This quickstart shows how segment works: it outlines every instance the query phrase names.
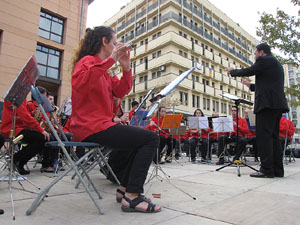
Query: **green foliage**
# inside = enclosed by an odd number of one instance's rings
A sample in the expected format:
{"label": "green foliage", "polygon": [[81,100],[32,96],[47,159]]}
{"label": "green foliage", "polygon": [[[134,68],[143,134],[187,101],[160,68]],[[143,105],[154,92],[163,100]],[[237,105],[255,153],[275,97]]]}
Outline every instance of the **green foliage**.
{"label": "green foliage", "polygon": [[279,60],[282,64],[292,64],[298,66],[300,65],[300,41],[299,43],[300,35],[300,19],[294,16],[290,16],[281,10],[277,9],[277,13],[276,17],[269,13],[263,12],[259,21],[261,25],[257,30],[257,36],[260,37],[262,42],[268,43],[271,47],[279,50],[284,56],[277,56]]}
{"label": "green foliage", "polygon": [[[261,38],[261,42],[267,42],[271,47],[271,49],[276,49],[280,51],[282,55],[275,55],[282,64],[291,64],[296,67],[300,66],[300,21],[299,17],[287,15],[284,11],[278,9],[275,17],[271,14],[263,12],[259,21],[261,26],[257,28],[257,36]],[[291,107],[296,107],[300,105],[300,85],[293,85],[285,88],[285,92],[288,100]],[[300,6],[300,0],[291,0],[295,7]],[[300,9],[298,13],[300,17]]]}

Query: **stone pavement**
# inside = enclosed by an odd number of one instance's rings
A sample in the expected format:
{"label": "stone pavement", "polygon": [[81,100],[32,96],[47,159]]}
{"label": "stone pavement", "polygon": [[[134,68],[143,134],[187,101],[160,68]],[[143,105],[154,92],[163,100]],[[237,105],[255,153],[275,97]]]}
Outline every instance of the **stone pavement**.
{"label": "stone pavement", "polygon": [[[0,182],[0,206],[5,212],[0,218],[0,225],[16,224],[29,225],[41,224],[46,225],[72,224],[76,225],[83,224],[90,225],[94,224],[101,225],[111,224],[116,225],[120,224],[145,225],[158,224],[162,225],[185,224],[212,224],[219,225],[228,224],[247,225],[268,224],[273,225],[300,224],[299,212],[300,208],[300,159],[285,166],[285,177],[269,179],[252,178],[248,175],[254,171],[246,167],[241,167],[241,177],[237,177],[237,169],[232,166],[217,172],[214,170],[220,167],[215,165],[216,158],[211,165],[201,164],[191,164],[186,158],[182,158],[177,162],[162,165],[163,171],[171,177],[169,182],[165,180],[161,181],[159,176],[157,176],[145,186],[145,194],[153,200],[153,202],[163,206],[162,212],[153,214],[137,213],[123,213],[120,208],[120,204],[115,202],[115,193],[116,187],[112,184],[100,173],[98,167],[91,172],[91,177],[101,192],[103,199],[97,200],[105,211],[104,215],[99,215],[95,206],[80,184],[79,189],[74,188],[75,181],[71,179],[71,173],[50,190],[48,196],[29,217],[24,214],[33,201],[38,190],[25,181],[20,182],[29,192],[20,190],[20,186],[17,182],[13,182],[13,192],[16,220],[12,221],[12,210],[9,191],[7,182]],[[53,178],[53,174],[40,173],[38,168],[31,169],[33,164],[28,164],[32,171],[28,178],[32,182],[42,188],[49,184]],[[257,164],[250,158],[250,165],[258,168]],[[153,198],[152,193],[161,194],[160,198]],[[164,177],[160,171],[157,175]],[[196,197],[195,201],[190,196]],[[151,174],[153,167],[149,170]]]}

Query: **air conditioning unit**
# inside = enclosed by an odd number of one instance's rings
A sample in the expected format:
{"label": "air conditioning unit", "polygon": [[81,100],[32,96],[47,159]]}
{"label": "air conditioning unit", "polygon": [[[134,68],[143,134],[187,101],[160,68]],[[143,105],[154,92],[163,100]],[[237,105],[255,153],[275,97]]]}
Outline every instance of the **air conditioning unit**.
{"label": "air conditioning unit", "polygon": [[140,27],[140,23],[138,21],[136,24],[136,28],[139,28]]}
{"label": "air conditioning unit", "polygon": [[160,66],[159,69],[162,73],[163,72],[166,70],[166,66],[162,65],[164,66]]}

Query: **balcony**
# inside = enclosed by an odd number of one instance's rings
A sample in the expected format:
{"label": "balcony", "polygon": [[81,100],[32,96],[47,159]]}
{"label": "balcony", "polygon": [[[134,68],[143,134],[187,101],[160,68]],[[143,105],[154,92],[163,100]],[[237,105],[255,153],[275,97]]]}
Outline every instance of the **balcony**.
{"label": "balcony", "polygon": [[222,65],[227,68],[229,65],[228,61],[224,59],[222,59]]}
{"label": "balcony", "polygon": [[200,45],[196,45],[195,43],[194,48],[194,50],[197,54],[202,55],[203,55],[203,49]]}
{"label": "balcony", "polygon": [[223,75],[223,81],[225,84],[229,84],[229,77],[225,75]]}
{"label": "balcony", "polygon": [[192,42],[189,40],[179,35],[172,33],[171,36],[172,41],[174,41],[176,43],[180,43],[180,45],[187,49],[191,49],[192,47]]}
{"label": "balcony", "polygon": [[211,60],[213,59],[213,53],[209,51],[208,51],[206,48],[204,52],[205,54],[204,53],[205,57]]}
{"label": "balcony", "polygon": [[237,83],[236,80],[232,79],[231,80],[231,85],[235,87],[236,87],[237,84],[235,83]]}
{"label": "balcony", "polygon": [[218,72],[215,72],[215,79],[219,81],[223,80],[222,79],[222,74]]}
{"label": "balcony", "polygon": [[237,81],[237,88],[242,89],[243,89],[243,85],[244,86],[240,81]]}
{"label": "balcony", "polygon": [[209,86],[206,86],[206,92],[205,93],[209,95],[214,96],[214,88]]}
{"label": "balcony", "polygon": [[219,64],[221,64],[221,57],[217,55],[214,55],[214,61]]}

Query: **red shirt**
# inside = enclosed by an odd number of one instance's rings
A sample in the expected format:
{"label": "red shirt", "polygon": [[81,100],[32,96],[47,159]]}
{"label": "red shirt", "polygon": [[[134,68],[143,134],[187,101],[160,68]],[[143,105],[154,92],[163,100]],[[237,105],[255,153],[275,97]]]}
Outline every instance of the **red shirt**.
{"label": "red shirt", "polygon": [[130,110],[129,115],[129,119],[130,121],[133,116],[135,109],[134,108]]}
{"label": "red shirt", "polygon": [[[42,133],[44,130],[39,124],[39,123],[34,120],[27,108],[26,99],[25,99],[21,106],[16,109],[16,115],[15,136],[16,136],[24,129],[28,129],[37,131]],[[13,116],[13,111],[11,107],[12,104],[6,101],[4,101],[3,111],[2,118],[1,133],[6,137],[4,138],[9,138],[9,135],[11,128]]]}
{"label": "red shirt", "polygon": [[289,127],[288,120],[284,117],[282,116],[280,121],[279,136],[283,137],[284,138],[286,137]]}
{"label": "red shirt", "polygon": [[295,128],[293,122],[291,120],[287,120],[289,126],[288,129],[288,137],[290,141],[292,140],[292,136],[293,136],[295,132]]}
{"label": "red shirt", "polygon": [[[243,137],[247,137],[245,136],[247,135],[249,131],[248,127],[248,123],[247,123],[246,119],[242,118],[243,117],[238,117],[239,121],[238,120],[239,124],[239,136]],[[237,132],[237,128],[235,124],[234,126],[234,132],[235,136]],[[236,122],[236,119],[233,119],[234,122]]]}
{"label": "red shirt", "polygon": [[[158,117],[152,117],[151,120],[157,125],[158,125],[161,129],[162,125],[163,118],[159,118],[159,119],[158,121]],[[164,137],[167,138],[169,137],[169,129],[162,129],[165,133],[164,135],[163,133],[159,131],[159,135]],[[158,128],[156,126],[152,125],[151,127],[150,123],[147,127],[147,129],[157,132],[158,130]]]}
{"label": "red shirt", "polygon": [[107,71],[115,62],[111,57],[103,60],[97,56],[91,56],[89,55],[82,58],[76,63],[72,77],[72,118],[70,126],[70,130],[74,135],[74,141],[81,141],[93,134],[103,131],[117,124],[113,122],[114,112],[113,114],[114,107],[114,97],[121,98],[130,92],[132,87],[133,79],[131,71],[129,72],[123,72],[123,76],[120,80],[117,76],[111,76]]}

